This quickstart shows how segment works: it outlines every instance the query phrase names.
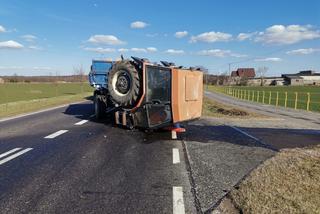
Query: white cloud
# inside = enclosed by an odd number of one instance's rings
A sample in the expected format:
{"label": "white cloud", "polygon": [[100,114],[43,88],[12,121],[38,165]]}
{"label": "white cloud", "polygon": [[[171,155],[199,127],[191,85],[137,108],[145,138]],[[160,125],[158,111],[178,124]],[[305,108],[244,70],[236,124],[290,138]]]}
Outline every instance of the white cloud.
{"label": "white cloud", "polygon": [[304,40],[310,40],[320,38],[320,31],[315,29],[310,25],[300,26],[302,25],[290,25],[286,26],[282,25],[273,25],[265,30],[264,32],[260,32],[258,36],[256,37],[255,41],[260,42],[262,42],[268,44],[292,44],[297,43]]}
{"label": "white cloud", "polygon": [[158,51],[157,48],[153,47],[148,47],[147,50],[149,52],[157,52]]}
{"label": "white cloud", "polygon": [[278,62],[282,61],[282,59],[280,58],[273,57],[275,58],[267,58],[255,59],[256,62]]}
{"label": "white cloud", "polygon": [[286,54],[291,55],[306,55],[311,54],[316,52],[320,52],[320,49],[308,48],[304,48],[306,49],[299,49],[288,51],[287,50]]}
{"label": "white cloud", "polygon": [[136,29],[140,29],[144,28],[148,26],[148,24],[142,21],[134,21],[136,22],[132,22],[130,25],[131,28]]}
{"label": "white cloud", "polygon": [[200,34],[196,36],[192,36],[190,40],[191,43],[195,43],[200,41],[201,42],[213,43],[214,42],[222,42],[220,41],[226,42],[231,40],[232,39],[232,35],[227,33],[220,32],[216,32],[212,31],[211,32],[207,32]]}
{"label": "white cloud", "polygon": [[186,53],[182,50],[169,49],[165,51],[166,53],[171,54],[178,54],[176,55],[180,54],[182,54]]}
{"label": "white cloud", "polygon": [[48,71],[52,70],[56,70],[54,68],[45,66],[35,66],[31,68],[34,70],[41,70],[39,71],[44,70],[50,70]]}
{"label": "white cloud", "polygon": [[82,49],[85,49],[83,50],[99,53],[108,53],[115,52],[115,49],[111,48],[103,48],[99,47],[95,48],[86,47]]}
{"label": "white cloud", "polygon": [[25,67],[19,66],[0,66],[0,70],[12,70],[25,69]]}
{"label": "white cloud", "polygon": [[241,41],[248,40],[253,39],[251,38],[257,34],[257,32],[252,32],[254,33],[239,33],[237,37],[237,40]]}
{"label": "white cloud", "polygon": [[0,33],[2,33],[7,32],[5,28],[4,27],[0,25]]}
{"label": "white cloud", "polygon": [[20,37],[22,38],[26,41],[31,42],[35,42],[33,41],[37,39],[37,37],[33,35],[24,35]]}
{"label": "white cloud", "polygon": [[0,49],[22,49],[24,46],[21,44],[15,41],[11,40],[8,41],[0,42]]}
{"label": "white cloud", "polygon": [[43,70],[57,70],[53,68],[52,67],[42,66],[27,67],[19,66],[0,66],[0,70],[38,70],[36,71]]}
{"label": "white cloud", "polygon": [[88,40],[88,42],[93,43],[99,44],[112,45],[121,45],[126,43],[123,41],[122,41],[115,36],[111,35],[95,35],[91,36]]}
{"label": "white cloud", "polygon": [[180,32],[176,32],[175,35],[176,38],[182,38],[188,35],[188,32],[186,31],[178,31]]}
{"label": "white cloud", "polygon": [[127,52],[129,51],[139,53],[149,53],[156,52],[157,50],[157,48],[153,47],[149,47],[147,48],[139,48],[123,49],[118,49],[119,52]]}
{"label": "white cloud", "polygon": [[228,57],[228,56],[240,58],[241,57],[245,57],[248,55],[239,54],[231,52],[233,51],[227,50],[215,49],[211,49],[209,50],[202,50],[197,53],[199,55],[206,56],[223,57]]}
{"label": "white cloud", "polygon": [[44,49],[38,46],[37,46],[32,45],[28,47],[29,49],[34,50],[42,50]]}
{"label": "white cloud", "polygon": [[117,50],[119,51],[117,52],[128,52],[130,50],[126,48],[121,48]]}
{"label": "white cloud", "polygon": [[141,53],[145,53],[148,51],[144,48],[131,48],[132,53],[133,52]]}

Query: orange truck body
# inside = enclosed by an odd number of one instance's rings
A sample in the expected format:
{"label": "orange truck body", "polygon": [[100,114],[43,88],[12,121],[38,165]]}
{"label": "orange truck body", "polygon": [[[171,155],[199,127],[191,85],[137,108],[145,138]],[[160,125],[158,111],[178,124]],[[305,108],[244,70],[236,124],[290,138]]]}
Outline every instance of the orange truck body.
{"label": "orange truck body", "polygon": [[175,123],[195,119],[201,117],[202,110],[203,94],[203,74],[201,71],[197,71],[184,69],[172,68],[172,92],[171,90],[172,97],[171,106],[172,104],[172,115],[174,124]]}

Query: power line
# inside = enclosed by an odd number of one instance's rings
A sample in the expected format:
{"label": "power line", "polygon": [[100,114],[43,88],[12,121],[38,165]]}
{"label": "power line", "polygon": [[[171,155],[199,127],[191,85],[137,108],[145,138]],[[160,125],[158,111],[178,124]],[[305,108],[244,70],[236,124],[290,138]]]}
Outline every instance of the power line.
{"label": "power line", "polygon": [[273,51],[269,52],[259,56],[260,57],[252,57],[247,59],[236,61],[231,62],[227,63],[224,63],[218,66],[217,65],[214,69],[213,67],[209,68],[210,70],[213,69],[217,70],[222,68],[228,66],[229,75],[231,70],[231,65],[236,64],[252,61],[256,60],[260,58],[269,56],[275,53],[281,52],[286,49],[287,49],[287,47],[283,47],[278,49],[277,49]]}

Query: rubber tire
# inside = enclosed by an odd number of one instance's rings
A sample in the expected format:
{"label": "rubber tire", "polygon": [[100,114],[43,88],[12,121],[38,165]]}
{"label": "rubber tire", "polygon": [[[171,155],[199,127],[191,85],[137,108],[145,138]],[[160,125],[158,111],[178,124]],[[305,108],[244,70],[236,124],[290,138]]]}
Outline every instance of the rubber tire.
{"label": "rubber tire", "polygon": [[104,119],[106,116],[106,104],[97,97],[99,96],[95,96],[94,99],[95,115],[96,119],[101,120],[99,119]]}
{"label": "rubber tire", "polygon": [[[141,94],[141,88],[142,84],[141,83],[141,79],[139,73],[134,65],[131,61],[127,60],[123,60],[115,63],[111,69],[108,74],[108,88],[109,94],[112,100],[117,104],[123,107],[133,107],[136,103]],[[131,82],[129,82],[130,86],[129,90],[126,94],[122,95],[120,95],[118,91],[113,84],[114,79],[118,74],[118,72],[122,72],[125,71],[129,76]]]}

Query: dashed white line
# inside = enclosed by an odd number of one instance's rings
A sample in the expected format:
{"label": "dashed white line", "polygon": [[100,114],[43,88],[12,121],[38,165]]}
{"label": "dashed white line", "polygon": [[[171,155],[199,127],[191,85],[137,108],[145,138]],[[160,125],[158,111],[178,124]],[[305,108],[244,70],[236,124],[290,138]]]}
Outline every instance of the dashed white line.
{"label": "dashed white line", "polygon": [[173,186],[173,214],[183,214],[185,213],[185,209],[183,197],[183,188],[178,186]]}
{"label": "dashed white line", "polygon": [[33,149],[34,148],[27,148],[10,156],[8,156],[8,157],[1,160],[0,161],[0,165],[1,165],[21,155]]}
{"label": "dashed white line", "polygon": [[172,149],[173,160],[173,164],[181,163],[180,162],[180,160],[179,149],[175,148]]}
{"label": "dashed white line", "polygon": [[82,120],[78,122],[73,125],[82,125],[86,123],[87,122],[89,121],[87,120]]}
{"label": "dashed white line", "polygon": [[19,150],[22,148],[16,148],[11,150],[10,150],[4,153],[0,154],[0,158],[4,157]]}
{"label": "dashed white line", "polygon": [[171,138],[173,139],[177,139],[177,132],[175,131],[171,131]]}
{"label": "dashed white line", "polygon": [[61,130],[59,131],[58,131],[43,138],[49,139],[52,139],[69,131],[67,130]]}

